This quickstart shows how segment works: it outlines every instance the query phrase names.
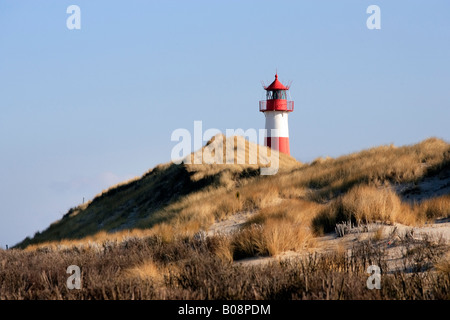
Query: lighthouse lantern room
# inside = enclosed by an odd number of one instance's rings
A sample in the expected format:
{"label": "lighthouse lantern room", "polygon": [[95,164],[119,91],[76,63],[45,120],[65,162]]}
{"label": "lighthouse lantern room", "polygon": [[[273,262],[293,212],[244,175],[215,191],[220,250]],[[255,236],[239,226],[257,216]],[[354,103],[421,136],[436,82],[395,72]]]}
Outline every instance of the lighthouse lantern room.
{"label": "lighthouse lantern room", "polygon": [[[288,114],[294,110],[294,101],[287,101],[287,91],[289,90],[289,86],[284,85],[278,80],[278,76],[276,73],[275,80],[268,86],[264,86],[266,93],[266,100],[260,101],[259,106],[260,112],[263,112],[265,116],[265,128],[266,130],[265,145],[284,153],[290,155],[288,124]],[[278,129],[276,130],[272,131],[272,129]]]}

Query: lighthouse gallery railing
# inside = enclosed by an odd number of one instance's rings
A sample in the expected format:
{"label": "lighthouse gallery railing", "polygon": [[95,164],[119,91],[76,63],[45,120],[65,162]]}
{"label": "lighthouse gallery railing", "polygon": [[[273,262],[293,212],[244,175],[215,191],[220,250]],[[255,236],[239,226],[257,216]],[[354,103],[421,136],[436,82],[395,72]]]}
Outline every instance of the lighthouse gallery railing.
{"label": "lighthouse gallery railing", "polygon": [[263,101],[259,101],[259,109],[261,112],[268,111],[285,111],[292,112],[294,108],[294,101],[278,100],[261,100]]}

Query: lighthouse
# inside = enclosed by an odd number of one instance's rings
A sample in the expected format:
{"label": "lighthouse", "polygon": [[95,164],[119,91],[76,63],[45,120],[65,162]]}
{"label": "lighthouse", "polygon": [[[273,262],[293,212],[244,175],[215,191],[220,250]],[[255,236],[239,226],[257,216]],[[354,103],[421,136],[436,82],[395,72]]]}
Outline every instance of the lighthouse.
{"label": "lighthouse", "polygon": [[[287,91],[289,90],[289,86],[284,85],[278,80],[278,76],[276,73],[275,79],[270,85],[264,88],[266,91],[266,100],[260,101],[259,106],[260,112],[263,112],[265,116],[265,128],[266,130],[265,145],[284,153],[290,155],[288,124],[288,114],[293,111],[294,105],[294,101],[287,101]],[[273,133],[271,129],[277,129]]]}

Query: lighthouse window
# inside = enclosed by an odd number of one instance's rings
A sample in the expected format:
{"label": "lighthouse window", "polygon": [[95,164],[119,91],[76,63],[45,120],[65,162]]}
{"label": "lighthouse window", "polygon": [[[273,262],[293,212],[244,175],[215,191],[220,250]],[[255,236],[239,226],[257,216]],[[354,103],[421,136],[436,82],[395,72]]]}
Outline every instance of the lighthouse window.
{"label": "lighthouse window", "polygon": [[268,91],[267,94],[267,98],[268,100],[281,99],[287,99],[286,96],[286,91],[284,90],[276,90],[272,91]]}
{"label": "lighthouse window", "polygon": [[273,98],[276,99],[280,99],[281,97],[280,91],[274,91],[273,94]]}

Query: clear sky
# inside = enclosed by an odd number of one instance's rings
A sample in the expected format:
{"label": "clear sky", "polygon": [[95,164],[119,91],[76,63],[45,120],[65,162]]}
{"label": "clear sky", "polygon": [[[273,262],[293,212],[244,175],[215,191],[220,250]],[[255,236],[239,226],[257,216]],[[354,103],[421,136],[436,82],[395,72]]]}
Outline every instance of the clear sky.
{"label": "clear sky", "polygon": [[[290,92],[296,108],[289,118],[291,154],[300,161],[308,162],[319,156],[337,156],[382,144],[402,145],[415,143],[432,136],[450,140],[450,1],[260,1],[241,0],[201,1],[92,1],[70,0],[40,1],[0,0],[0,246],[11,245],[44,229],[68,210],[118,182],[142,174],[159,163],[170,161],[171,150],[176,143],[169,139],[176,128],[193,129],[193,120],[203,120],[203,128],[233,129],[264,128],[264,115],[258,111],[258,102],[264,94],[260,80],[270,83],[277,69],[281,82],[293,81]],[[81,30],[70,30],[66,27],[67,7],[74,4],[81,8]],[[381,30],[368,30],[366,8],[373,3],[381,8]]]}

